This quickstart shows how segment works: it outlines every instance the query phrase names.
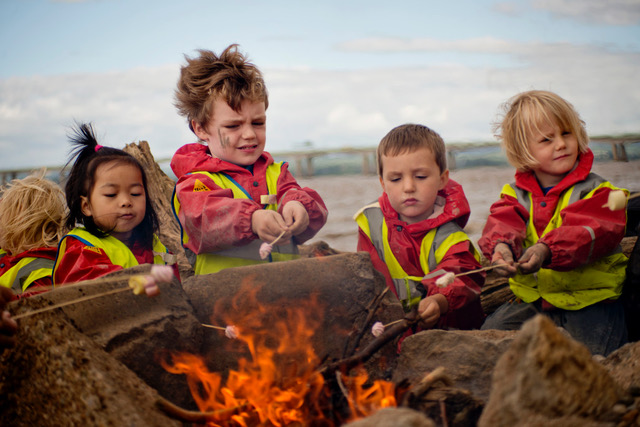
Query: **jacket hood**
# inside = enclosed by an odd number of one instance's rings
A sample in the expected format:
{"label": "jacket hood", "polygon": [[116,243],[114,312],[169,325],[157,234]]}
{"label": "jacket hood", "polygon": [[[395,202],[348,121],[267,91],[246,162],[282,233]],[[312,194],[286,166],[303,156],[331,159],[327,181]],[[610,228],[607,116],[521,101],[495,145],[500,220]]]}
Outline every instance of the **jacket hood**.
{"label": "jacket hood", "polygon": [[[196,171],[207,171],[213,173],[231,170],[246,170],[245,168],[223,160],[211,156],[208,146],[200,143],[191,143],[180,147],[173,156],[170,164],[171,168],[178,179],[187,174]],[[265,161],[267,165],[273,162],[272,156],[265,151],[256,162]]]}
{"label": "jacket hood", "polygon": [[438,196],[444,198],[444,207],[442,212],[434,218],[429,218],[414,224],[408,224],[398,218],[398,213],[392,208],[386,192],[378,199],[383,213],[388,224],[393,226],[397,225],[403,227],[412,234],[425,234],[430,230],[451,221],[455,221],[461,228],[464,228],[469,218],[470,212],[470,207],[463,190],[462,186],[450,178],[446,187],[438,192]]}

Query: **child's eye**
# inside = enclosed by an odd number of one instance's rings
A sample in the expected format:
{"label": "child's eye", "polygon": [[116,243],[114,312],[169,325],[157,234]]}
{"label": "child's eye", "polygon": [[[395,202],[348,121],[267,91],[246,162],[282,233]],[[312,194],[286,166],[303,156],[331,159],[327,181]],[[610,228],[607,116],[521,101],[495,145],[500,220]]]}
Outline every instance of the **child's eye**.
{"label": "child's eye", "polygon": [[133,197],[137,197],[142,196],[142,193],[131,193],[132,198]]}
{"label": "child's eye", "polygon": [[420,180],[425,179],[427,178],[427,176],[421,175],[417,175],[416,178],[418,179],[422,179]]}
{"label": "child's eye", "polygon": [[112,198],[116,196],[116,194],[104,194],[105,198],[106,197]]}
{"label": "child's eye", "polygon": [[224,126],[225,128],[230,129],[235,129],[239,127],[240,126],[233,124],[235,125],[228,125]]}
{"label": "child's eye", "polygon": [[265,122],[263,121],[255,121],[257,122],[253,122],[252,125],[255,126],[259,127],[260,126],[264,126],[265,124]]}

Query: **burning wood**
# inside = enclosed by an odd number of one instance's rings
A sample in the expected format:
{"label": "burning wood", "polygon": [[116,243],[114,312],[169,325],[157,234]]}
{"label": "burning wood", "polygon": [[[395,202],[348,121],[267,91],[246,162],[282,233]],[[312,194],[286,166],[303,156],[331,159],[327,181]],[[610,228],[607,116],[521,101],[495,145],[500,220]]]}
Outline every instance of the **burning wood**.
{"label": "burning wood", "polygon": [[[250,354],[247,358],[240,358],[237,369],[231,369],[226,377],[208,369],[205,359],[197,355],[185,353],[174,353],[161,362],[167,371],[186,376],[193,397],[201,412],[185,411],[162,400],[158,403],[167,413],[183,421],[192,422],[205,420],[213,425],[286,425],[292,423],[308,423],[321,420],[327,425],[338,425],[346,421],[368,415],[381,407],[396,406],[393,383],[381,380],[371,381],[364,369],[351,376],[341,373],[360,364],[386,343],[394,339],[413,323],[406,319],[366,346],[364,350],[342,360],[320,367],[321,361],[314,350],[311,340],[323,316],[324,308],[315,295],[309,300],[276,302],[269,306],[257,303],[258,288],[246,289],[234,298],[232,312],[222,315],[226,323],[239,325],[237,339],[244,343]],[[344,397],[332,395],[332,385],[338,385]],[[371,307],[374,311],[385,292],[376,296]]]}

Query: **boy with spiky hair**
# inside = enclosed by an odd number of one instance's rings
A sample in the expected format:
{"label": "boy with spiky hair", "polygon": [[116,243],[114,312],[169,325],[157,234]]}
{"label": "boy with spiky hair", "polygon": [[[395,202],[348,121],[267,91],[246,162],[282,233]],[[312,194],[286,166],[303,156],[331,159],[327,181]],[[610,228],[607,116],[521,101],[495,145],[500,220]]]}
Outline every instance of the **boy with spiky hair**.
{"label": "boy with spiky hair", "polygon": [[[313,189],[300,187],[284,162],[275,162],[270,154],[264,151],[266,139],[266,110],[268,106],[268,95],[261,72],[237,50],[237,45],[230,45],[219,55],[207,50],[201,50],[196,58],[187,58],[187,65],[182,68],[176,91],[176,106],[180,114],[186,117],[190,128],[199,139],[199,143],[188,144],[178,149],[171,162],[171,166],[178,179],[174,199],[174,209],[183,231],[183,246],[195,255],[194,270],[196,274],[214,273],[225,268],[293,258],[297,255],[297,245],[313,237],[327,221],[327,210],[321,197]],[[267,260],[261,259],[260,248],[262,242],[270,243],[277,242]]]}

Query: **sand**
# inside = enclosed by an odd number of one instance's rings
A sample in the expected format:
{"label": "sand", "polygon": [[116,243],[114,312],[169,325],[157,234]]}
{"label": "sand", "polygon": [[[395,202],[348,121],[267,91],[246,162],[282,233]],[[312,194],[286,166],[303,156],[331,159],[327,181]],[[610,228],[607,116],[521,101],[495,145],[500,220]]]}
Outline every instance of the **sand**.
{"label": "sand", "polygon": [[[349,175],[297,178],[300,185],[315,189],[323,198],[329,211],[328,222],[323,228],[310,242],[322,240],[335,249],[343,251],[355,251],[357,243],[357,227],[352,217],[361,207],[375,201],[382,192],[377,176]],[[498,198],[502,185],[514,181],[514,169],[510,167],[478,167],[450,171],[450,177],[462,185],[471,207],[471,215],[465,230],[475,244],[479,238],[491,205]],[[615,185],[636,192],[640,191],[640,159],[628,162],[596,162],[592,171],[606,178]]]}

